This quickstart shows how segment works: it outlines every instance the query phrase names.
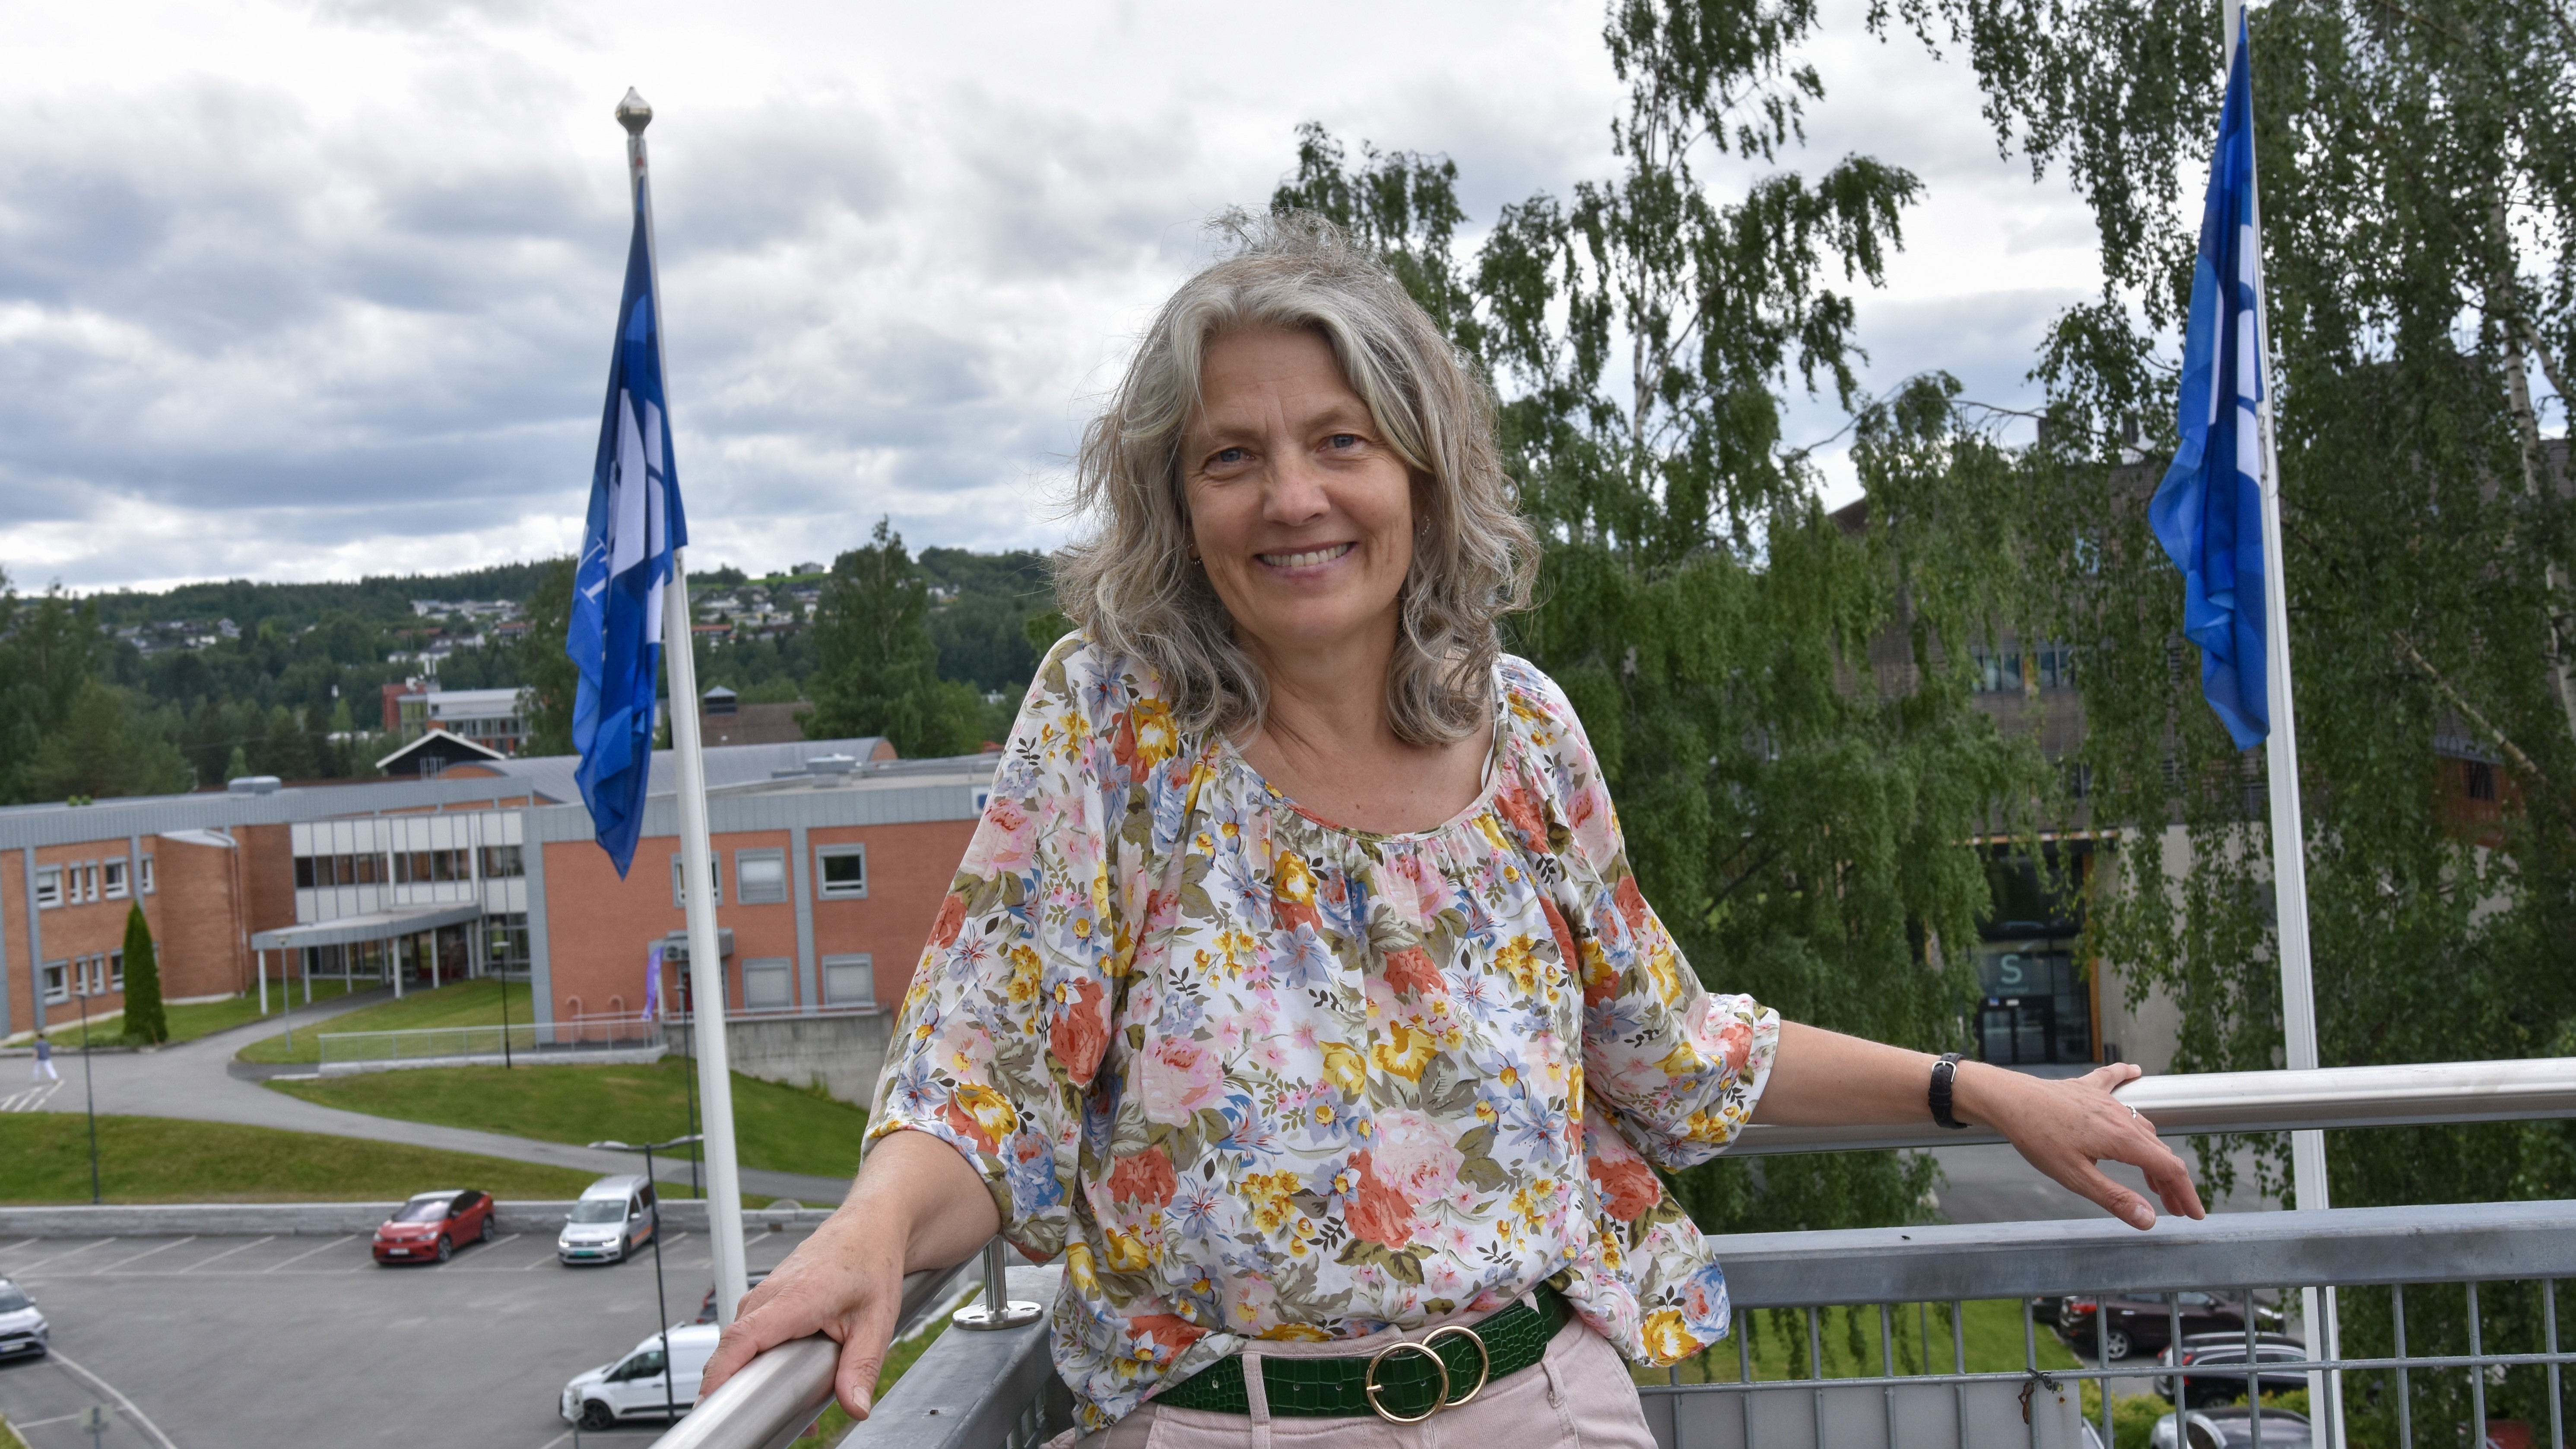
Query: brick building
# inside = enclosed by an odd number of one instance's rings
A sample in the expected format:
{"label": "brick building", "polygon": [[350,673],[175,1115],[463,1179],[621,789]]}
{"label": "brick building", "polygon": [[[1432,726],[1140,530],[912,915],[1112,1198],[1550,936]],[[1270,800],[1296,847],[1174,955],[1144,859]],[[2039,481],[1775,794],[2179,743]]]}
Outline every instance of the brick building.
{"label": "brick building", "polygon": [[[464,762],[436,778],[283,788],[271,780],[238,780],[227,792],[0,809],[0,1038],[123,1009],[123,943],[128,910],[139,901],[154,934],[166,1000],[204,1000],[321,977],[422,986],[499,971],[531,983],[540,1023],[642,1009],[650,948],[684,937],[672,765],[658,753],[642,840],[629,875],[621,881],[595,843],[568,756]],[[712,748],[707,755],[715,882],[730,1009],[753,1015],[866,1015],[898,1000],[979,813],[997,756],[903,762],[881,738]],[[685,991],[674,968],[659,988],[667,1005]]]}

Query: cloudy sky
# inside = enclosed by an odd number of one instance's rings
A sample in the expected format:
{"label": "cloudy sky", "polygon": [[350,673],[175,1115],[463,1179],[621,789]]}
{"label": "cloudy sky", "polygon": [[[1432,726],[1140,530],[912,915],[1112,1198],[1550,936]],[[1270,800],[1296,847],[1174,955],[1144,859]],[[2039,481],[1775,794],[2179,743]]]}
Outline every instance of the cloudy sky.
{"label": "cloudy sky", "polygon": [[[1263,7],[1106,0],[956,7],[788,0],[564,5],[553,0],[95,0],[77,7],[9,0],[0,94],[0,564],[19,585],[89,590],[233,576],[284,580],[451,568],[569,552],[578,537],[627,232],[616,99],[632,84],[649,99],[678,458],[701,566],[826,559],[887,513],[912,545],[1049,545],[1069,528],[1053,506],[1075,432],[1157,300],[1209,252],[1203,221],[1228,204],[1260,205],[1293,160],[1293,126],[1315,118],[1349,140],[1452,155],[1477,224],[1504,202],[1612,173],[1606,125],[1621,96],[1599,42],[1599,0],[1323,0]],[[1827,0],[1807,167],[1859,150],[1912,169],[1929,185],[1886,289],[1861,304],[1873,385],[1946,366],[1982,401],[2015,404],[2040,327],[2097,283],[2089,221],[2064,185],[1998,156],[1965,69],[1865,34],[1858,0]],[[1798,437],[1832,434],[1841,415],[1807,407]]]}

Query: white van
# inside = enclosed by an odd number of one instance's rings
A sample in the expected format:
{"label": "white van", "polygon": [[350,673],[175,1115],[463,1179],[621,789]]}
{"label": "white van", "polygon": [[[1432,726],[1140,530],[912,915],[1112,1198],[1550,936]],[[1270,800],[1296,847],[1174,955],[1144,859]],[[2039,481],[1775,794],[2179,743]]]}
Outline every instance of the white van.
{"label": "white van", "polygon": [[603,1177],[584,1190],[559,1235],[558,1256],[563,1263],[621,1261],[652,1237],[656,1221],[653,1182],[638,1173]]}
{"label": "white van", "polygon": [[572,1379],[562,1392],[560,1417],[592,1431],[635,1420],[665,1418],[672,1408],[686,1412],[694,1403],[705,1366],[715,1349],[722,1329],[715,1325],[680,1324],[668,1330],[672,1372],[667,1393],[662,1333],[649,1336],[616,1362],[586,1371]]}

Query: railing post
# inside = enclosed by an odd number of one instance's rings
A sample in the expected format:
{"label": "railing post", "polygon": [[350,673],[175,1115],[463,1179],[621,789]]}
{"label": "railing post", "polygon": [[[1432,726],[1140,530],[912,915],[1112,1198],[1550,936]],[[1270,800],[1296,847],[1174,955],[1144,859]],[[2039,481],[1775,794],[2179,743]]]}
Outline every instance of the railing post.
{"label": "railing post", "polygon": [[983,1268],[986,1284],[982,1304],[959,1309],[951,1316],[953,1326],[974,1331],[991,1331],[1020,1327],[1036,1321],[1043,1315],[1042,1307],[1033,1302],[1008,1299],[1003,1238],[997,1234],[986,1243],[983,1253]]}

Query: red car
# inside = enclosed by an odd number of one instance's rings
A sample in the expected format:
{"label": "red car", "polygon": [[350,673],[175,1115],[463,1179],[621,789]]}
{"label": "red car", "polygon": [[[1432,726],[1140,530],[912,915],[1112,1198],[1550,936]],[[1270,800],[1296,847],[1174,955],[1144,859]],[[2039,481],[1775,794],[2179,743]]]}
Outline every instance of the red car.
{"label": "red car", "polygon": [[493,1197],[483,1191],[446,1189],[416,1194],[375,1232],[372,1251],[378,1263],[447,1261],[460,1243],[488,1241],[496,1234]]}

